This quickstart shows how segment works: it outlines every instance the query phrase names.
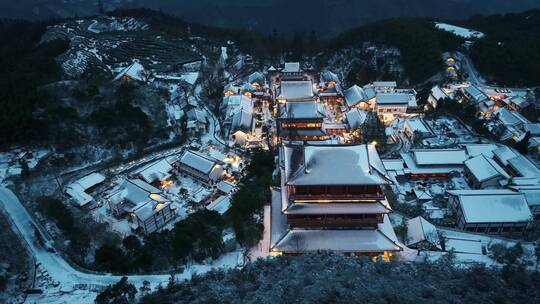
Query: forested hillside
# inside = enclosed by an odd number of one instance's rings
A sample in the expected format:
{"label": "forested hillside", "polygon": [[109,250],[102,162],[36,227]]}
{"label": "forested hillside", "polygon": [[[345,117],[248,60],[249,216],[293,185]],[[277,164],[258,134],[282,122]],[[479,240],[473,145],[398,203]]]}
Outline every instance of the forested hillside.
{"label": "forested hillside", "polygon": [[[149,8],[164,11],[186,19],[188,21],[208,25],[231,28],[232,27],[250,29],[268,33],[274,28],[281,32],[288,32],[317,30],[320,36],[330,37],[352,28],[372,22],[389,18],[417,16],[451,19],[465,19],[475,15],[486,15],[510,12],[517,12],[540,7],[540,3],[536,0],[364,0],[263,0],[257,1],[237,0],[110,0],[102,0],[103,7],[107,10],[122,8]],[[21,18],[36,19],[93,15],[99,12],[98,0],[23,0],[19,1],[0,1],[0,18]]]}
{"label": "forested hillside", "polygon": [[401,51],[401,63],[404,67],[406,74],[413,83],[418,83],[440,72],[443,66],[441,55],[443,51],[454,50],[463,42],[463,40],[447,32],[437,30],[433,25],[433,20],[424,18],[401,18],[377,22],[350,31],[342,34],[328,42],[326,52],[331,53],[347,47],[360,47],[365,41],[396,47]]}
{"label": "forested hillside", "polygon": [[40,107],[47,107],[50,103],[50,96],[40,87],[50,82],[59,79],[61,75],[61,70],[53,58],[67,50],[67,41],[55,41],[38,44],[46,28],[46,23],[16,22],[0,22],[0,110],[0,147],[16,142],[23,138],[29,142],[47,137],[48,130],[46,121],[48,117],[37,117],[34,112]]}
{"label": "forested hillside", "polygon": [[500,270],[486,267],[482,265],[473,265],[468,268],[455,267],[450,258],[442,259],[436,263],[373,263],[367,259],[354,259],[341,256],[315,254],[295,257],[281,257],[264,261],[259,260],[241,269],[227,271],[217,270],[202,276],[195,276],[192,280],[173,285],[143,298],[141,303],[314,303],[462,303],[537,303],[540,299],[540,294],[536,287],[540,282],[540,274],[536,272],[527,272],[522,264],[517,262],[509,263]]}
{"label": "forested hillside", "polygon": [[511,86],[540,86],[540,10],[535,10],[519,14],[496,15],[484,17],[474,17],[463,24],[485,33],[486,37],[477,41],[471,51],[471,56],[475,64],[481,73],[489,76],[494,82]]}

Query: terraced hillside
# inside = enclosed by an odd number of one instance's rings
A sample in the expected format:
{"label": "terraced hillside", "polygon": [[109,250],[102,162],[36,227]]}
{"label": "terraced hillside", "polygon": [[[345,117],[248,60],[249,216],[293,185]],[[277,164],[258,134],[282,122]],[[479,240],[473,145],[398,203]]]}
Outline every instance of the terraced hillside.
{"label": "terraced hillside", "polygon": [[188,62],[200,59],[202,55],[189,41],[174,37],[167,37],[151,30],[149,25],[133,18],[99,17],[101,18],[70,21],[49,27],[42,40],[47,41],[57,39],[65,39],[70,41],[70,49],[57,58],[64,71],[69,77],[76,77],[92,69],[100,69],[112,73],[117,67],[124,66],[137,59],[146,67],[156,70],[169,70]]}

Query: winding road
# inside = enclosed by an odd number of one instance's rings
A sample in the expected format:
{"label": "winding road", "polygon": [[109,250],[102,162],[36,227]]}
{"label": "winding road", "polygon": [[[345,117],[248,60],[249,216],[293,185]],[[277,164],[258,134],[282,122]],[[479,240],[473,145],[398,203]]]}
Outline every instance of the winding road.
{"label": "winding road", "polygon": [[[14,225],[14,229],[28,246],[37,263],[50,275],[52,279],[60,284],[58,288],[65,290],[70,290],[81,289],[81,286],[105,286],[116,283],[121,279],[122,275],[113,275],[109,273],[85,272],[72,267],[59,253],[48,251],[41,243],[53,244],[47,233],[41,233],[44,242],[39,241],[35,234],[36,229],[42,229],[36,224],[27,210],[21,203],[16,195],[10,190],[0,185],[0,207],[4,209]],[[144,281],[150,282],[152,287],[157,287],[158,284],[166,285],[170,277],[168,274],[152,274],[150,275],[126,275],[131,283],[138,287],[142,286]],[[175,274],[175,279],[189,279],[194,273],[203,273],[220,266],[217,259],[216,264],[202,265],[192,265],[187,270],[182,273]],[[89,299],[88,303],[92,303],[94,299]]]}

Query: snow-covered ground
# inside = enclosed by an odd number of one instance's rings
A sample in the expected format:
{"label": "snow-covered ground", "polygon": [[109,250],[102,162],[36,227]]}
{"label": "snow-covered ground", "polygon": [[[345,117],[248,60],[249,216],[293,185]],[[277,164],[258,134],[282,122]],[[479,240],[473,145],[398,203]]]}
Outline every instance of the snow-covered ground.
{"label": "snow-covered ground", "polygon": [[442,30],[453,33],[453,34],[467,39],[476,38],[482,38],[485,36],[484,33],[461,27],[448,24],[444,23],[437,23],[439,22],[435,23],[435,27]]}
{"label": "snow-covered ground", "polygon": [[[74,268],[58,253],[46,250],[35,236],[36,225],[30,215],[13,192],[4,187],[0,186],[0,205],[15,224],[14,230],[18,232],[27,244],[35,258],[40,272],[53,283],[42,286],[44,294],[31,297],[28,302],[41,303],[93,303],[95,297],[103,287],[118,282],[122,276],[102,273],[85,272]],[[213,268],[228,268],[238,266],[241,259],[241,252],[231,252],[208,264],[196,264],[186,265],[185,271],[176,275],[177,280],[188,279],[194,274],[207,272]],[[170,276],[165,274],[156,275],[128,275],[129,281],[139,288],[146,281],[150,281],[152,290],[160,285],[165,286]],[[54,242],[43,235],[44,242],[51,244]]]}
{"label": "snow-covered ground", "polygon": [[49,155],[51,151],[47,149],[33,149],[27,150],[19,149],[15,149],[10,151],[0,153],[0,185],[4,183],[7,178],[21,174],[22,170],[20,160],[25,160],[30,170],[36,167],[40,160]]}
{"label": "snow-covered ground", "polygon": [[189,72],[182,74],[181,79],[192,85],[196,82],[199,76],[199,73],[197,72]]}

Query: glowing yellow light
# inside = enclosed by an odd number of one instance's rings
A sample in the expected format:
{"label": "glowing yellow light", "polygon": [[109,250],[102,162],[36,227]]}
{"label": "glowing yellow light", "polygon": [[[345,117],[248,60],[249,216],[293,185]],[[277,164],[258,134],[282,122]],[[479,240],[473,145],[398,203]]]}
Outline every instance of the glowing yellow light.
{"label": "glowing yellow light", "polygon": [[161,182],[161,186],[162,188],[166,188],[173,184],[173,181],[171,180],[165,180]]}
{"label": "glowing yellow light", "polygon": [[277,251],[274,251],[270,252],[270,255],[273,256],[281,256],[284,254],[281,252]]}
{"label": "glowing yellow light", "polygon": [[162,203],[158,203],[155,207],[155,210],[158,211],[162,209],[162,208],[166,205]]}
{"label": "glowing yellow light", "polygon": [[151,195],[150,193],[150,198],[152,198],[154,200],[160,200],[163,198],[158,194],[152,193]]}

